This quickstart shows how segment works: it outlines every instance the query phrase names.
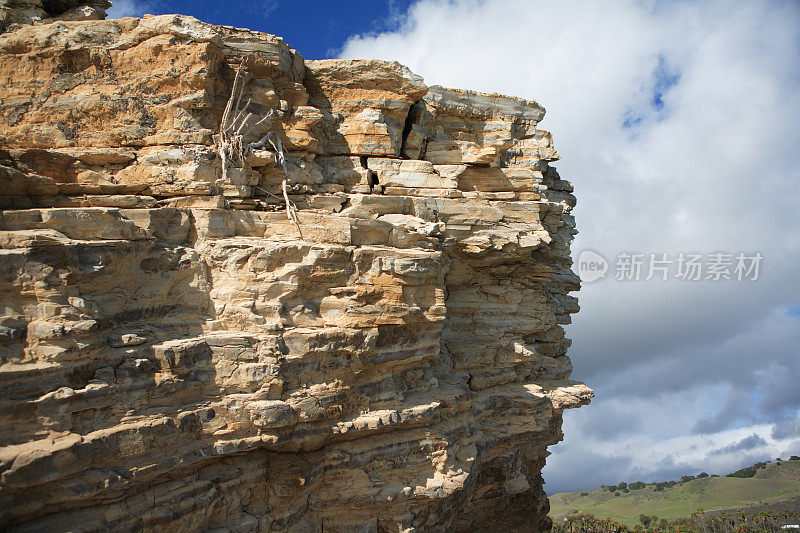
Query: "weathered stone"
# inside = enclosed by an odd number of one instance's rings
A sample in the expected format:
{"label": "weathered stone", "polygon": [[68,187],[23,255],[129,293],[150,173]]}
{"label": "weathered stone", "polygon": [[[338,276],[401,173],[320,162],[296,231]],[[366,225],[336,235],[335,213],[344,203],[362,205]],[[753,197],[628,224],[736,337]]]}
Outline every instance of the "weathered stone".
{"label": "weathered stone", "polygon": [[0,32],[17,28],[21,25],[30,24],[38,25],[57,20],[83,21],[90,20],[101,20],[106,18],[106,9],[112,6],[108,0],[61,0],[55,1],[33,0],[4,0],[0,7]]}
{"label": "weathered stone", "polygon": [[435,170],[433,164],[428,161],[378,158],[369,158],[368,163],[368,169],[376,173],[378,184],[385,187],[428,188],[435,188],[454,189],[459,185],[455,180],[442,177]]}
{"label": "weathered stone", "polygon": [[[216,103],[217,91],[232,82],[233,72],[226,66],[227,58],[238,63],[244,55],[251,55],[267,90],[257,91],[261,99],[253,104],[268,108],[277,106],[281,100],[295,102],[304,100],[302,59],[279,38],[267,34],[212,26],[184,16],[161,16],[75,23],[58,22],[41,26],[25,26],[0,36],[0,116],[7,124],[3,133],[5,146],[35,148],[163,146],[181,144],[208,144],[219,123],[224,101]],[[180,76],[181,83],[175,83],[176,76]]]}
{"label": "weathered stone", "polygon": [[422,79],[398,63],[375,60],[322,60],[306,62],[306,85],[309,89],[309,102],[321,111],[323,119],[320,125],[324,141],[319,149],[319,153],[387,156],[400,156],[404,125],[411,105],[426,94],[427,88]]}
{"label": "weathered stone", "polygon": [[[562,411],[590,402],[591,389],[572,380],[563,326],[578,309],[569,249],[574,232],[572,186],[547,164],[557,158],[549,133],[536,128],[545,111],[534,101],[433,87],[397,63],[374,61],[305,61],[275,35],[209,25],[182,15],[81,22],[98,3],[61,2],[58,14],[26,0],[28,23],[0,35],[0,119],[3,123],[0,172],[0,528],[12,530],[448,531],[549,529],[541,475],[548,446],[559,441]],[[237,67],[243,63],[247,112],[269,120],[241,137],[244,154],[229,167],[225,183],[216,140]],[[285,145],[285,174],[276,144],[245,148],[271,130]]]}
{"label": "weathered stone", "polygon": [[537,133],[536,126],[544,115],[544,109],[536,102],[495,94],[478,93],[432,86],[425,97],[425,102],[433,118],[429,131],[425,154],[425,158],[436,164],[450,164],[467,163],[499,166],[504,163],[506,152],[519,141],[533,136]]}

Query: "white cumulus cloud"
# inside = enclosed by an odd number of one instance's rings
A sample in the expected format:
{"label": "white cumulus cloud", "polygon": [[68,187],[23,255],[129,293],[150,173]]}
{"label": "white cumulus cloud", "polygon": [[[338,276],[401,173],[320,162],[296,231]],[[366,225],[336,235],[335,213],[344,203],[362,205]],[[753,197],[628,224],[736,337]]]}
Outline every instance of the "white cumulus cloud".
{"label": "white cumulus cloud", "polygon": [[155,2],[144,0],[112,0],[113,5],[107,12],[108,18],[114,19],[128,17],[140,17],[144,14],[155,8]]}

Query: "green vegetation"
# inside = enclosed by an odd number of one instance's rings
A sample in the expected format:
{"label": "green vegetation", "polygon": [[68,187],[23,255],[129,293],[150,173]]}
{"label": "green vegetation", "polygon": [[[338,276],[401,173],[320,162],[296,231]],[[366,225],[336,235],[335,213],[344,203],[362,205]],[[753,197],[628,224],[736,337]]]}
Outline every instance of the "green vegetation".
{"label": "green vegetation", "polygon": [[754,465],[741,469],[727,475],[726,477],[750,478],[754,477],[758,470],[765,468],[770,463],[766,462],[759,462]]}
{"label": "green vegetation", "polygon": [[609,517],[598,518],[588,513],[579,513],[566,516],[561,522],[554,522],[553,531],[557,533],[619,533],[630,532],[711,533],[725,533],[778,532],[782,530],[780,526],[800,520],[800,512],[793,511],[748,513],[741,511],[734,513],[724,513],[718,516],[698,510],[685,518],[680,518],[670,521],[654,515],[641,514],[638,518],[638,523],[632,528]]}
{"label": "green vegetation", "polygon": [[[577,516],[608,517],[607,529],[591,529],[591,531],[614,531],[612,521],[633,530],[638,526],[644,530],[673,531],[672,527],[682,520],[692,522],[691,515],[698,509],[708,509],[703,515],[709,520],[722,520],[721,516],[727,512],[735,514],[740,511],[752,514],[800,510],[800,460],[794,456],[790,460],[773,463],[760,463],[737,471],[723,477],[701,473],[696,476],[683,476],[681,480],[652,483],[635,482],[606,485],[594,490],[550,495],[551,509],[550,515],[556,524],[563,524],[564,518]],[[757,527],[744,520],[738,520],[736,527]],[[718,531],[733,532],[735,527],[727,523],[727,528]],[[646,526],[640,517],[651,517]],[[694,531],[684,523],[682,531]]]}

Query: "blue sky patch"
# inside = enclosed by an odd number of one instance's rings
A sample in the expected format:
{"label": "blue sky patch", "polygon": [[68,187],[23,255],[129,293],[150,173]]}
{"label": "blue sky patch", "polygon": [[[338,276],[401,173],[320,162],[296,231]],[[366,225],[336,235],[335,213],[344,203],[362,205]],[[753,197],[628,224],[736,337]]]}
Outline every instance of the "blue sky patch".
{"label": "blue sky patch", "polygon": [[659,55],[657,64],[651,75],[650,82],[642,87],[643,91],[649,94],[648,107],[630,108],[625,112],[622,123],[623,129],[633,129],[642,124],[645,120],[652,119],[659,121],[664,119],[669,114],[665,104],[664,98],[668,91],[678,84],[680,80],[680,72],[671,66],[663,55]]}
{"label": "blue sky patch", "polygon": [[335,57],[346,41],[351,35],[392,30],[399,26],[413,0],[353,0],[346,2],[331,2],[327,0],[294,0],[290,2],[275,0],[262,0],[222,2],[215,0],[116,0],[117,13],[112,9],[109,15],[138,15],[148,13],[156,15],[178,13],[193,16],[203,21],[219,25],[228,25],[260,31],[280,36],[306,59],[322,59]]}
{"label": "blue sky patch", "polygon": [[680,74],[676,70],[671,68],[663,56],[659,56],[658,64],[653,74],[654,79],[652,95],[650,105],[654,110],[659,112],[664,109],[664,105],[663,96],[680,81]]}

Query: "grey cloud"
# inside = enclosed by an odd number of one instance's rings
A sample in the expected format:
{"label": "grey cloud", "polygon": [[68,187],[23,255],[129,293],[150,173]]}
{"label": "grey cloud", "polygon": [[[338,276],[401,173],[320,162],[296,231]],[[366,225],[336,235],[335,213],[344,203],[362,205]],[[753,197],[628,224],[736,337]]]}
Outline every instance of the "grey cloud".
{"label": "grey cloud", "polygon": [[788,459],[792,456],[800,456],[800,439],[790,442],[787,447],[782,448],[778,456],[784,459]]}
{"label": "grey cloud", "polygon": [[629,475],[631,481],[659,482],[663,481],[678,480],[682,476],[695,470],[692,464],[684,461],[676,461],[672,455],[667,455],[658,463],[645,469],[640,467],[632,469]]}
{"label": "grey cloud", "polygon": [[718,455],[734,453],[744,451],[749,451],[759,447],[766,446],[767,442],[760,436],[755,433],[739,441],[711,451],[710,455]]}
{"label": "grey cloud", "polygon": [[[557,462],[557,469],[549,465],[544,473],[545,485],[545,490],[549,495],[561,492],[589,489],[598,487],[602,484],[608,484],[610,480],[624,481],[624,479],[619,479],[621,474],[628,471],[632,463],[631,459],[623,456],[608,456],[595,453],[589,450],[581,450],[579,454],[572,454],[572,461]],[[553,462],[552,458],[548,463]]]}
{"label": "grey cloud", "polygon": [[800,342],[800,320],[780,309],[754,323],[746,330],[722,343],[688,346],[680,353],[665,352],[662,357],[636,364],[631,363],[613,375],[603,373],[589,378],[590,382],[603,384],[604,393],[611,398],[651,397],[655,393],[686,393],[701,386],[725,384],[731,389],[724,403],[717,412],[705,416],[694,424],[692,430],[698,433],[712,433],[732,427],[737,423],[760,423],[777,421],[784,417],[787,409],[795,409],[800,403],[800,389],[793,384],[800,382],[800,367],[796,364]]}
{"label": "grey cloud", "polygon": [[749,395],[737,393],[738,394],[728,394],[724,407],[720,410],[712,415],[699,420],[692,428],[692,433],[705,434],[711,434],[719,432],[729,428],[733,425],[744,420],[748,420],[753,418],[753,414],[751,410],[751,401]]}
{"label": "grey cloud", "polygon": [[772,438],[777,439],[786,439],[796,437],[800,437],[800,411],[797,416],[793,418],[782,420],[774,424],[771,433]]}
{"label": "grey cloud", "polygon": [[580,427],[583,434],[590,437],[605,440],[611,440],[640,431],[643,427],[640,413],[636,411],[635,406],[629,403],[623,404],[616,402],[599,402],[586,411],[589,416],[584,416]]}

